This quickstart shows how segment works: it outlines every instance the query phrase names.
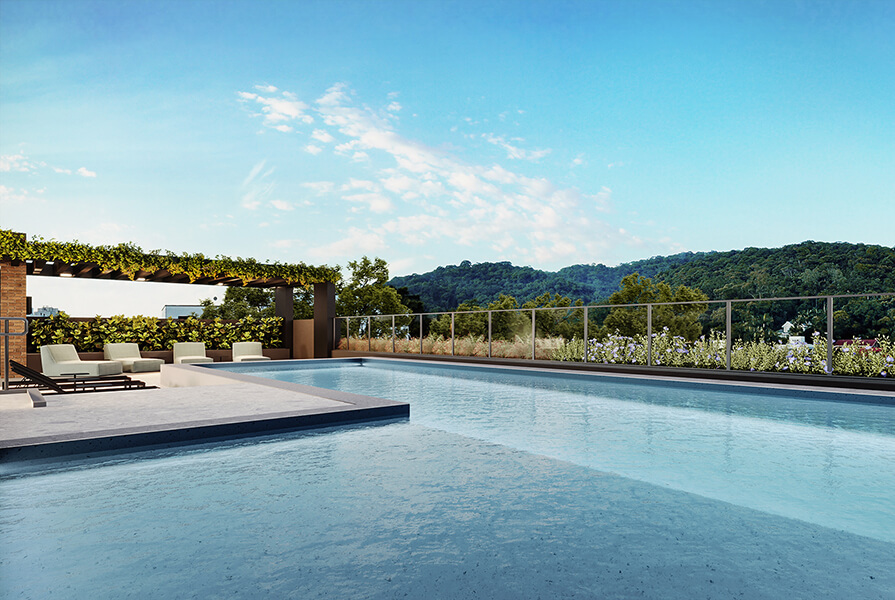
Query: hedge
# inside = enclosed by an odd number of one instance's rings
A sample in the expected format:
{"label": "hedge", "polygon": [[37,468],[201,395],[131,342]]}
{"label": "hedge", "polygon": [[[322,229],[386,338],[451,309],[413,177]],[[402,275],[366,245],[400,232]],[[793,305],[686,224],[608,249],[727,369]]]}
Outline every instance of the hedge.
{"label": "hedge", "polygon": [[207,349],[229,349],[235,341],[260,341],[265,348],[282,348],[283,320],[279,317],[273,317],[257,319],[250,317],[234,322],[218,320],[201,320],[194,318],[161,320],[151,317],[141,316],[127,317],[120,315],[107,318],[97,317],[90,320],[74,320],[64,312],[50,317],[29,319],[29,332],[28,339],[29,351],[36,351],[41,345],[71,343],[81,352],[102,351],[104,343],[132,342],[138,343],[141,349],[147,351],[170,350],[175,342],[203,342]]}

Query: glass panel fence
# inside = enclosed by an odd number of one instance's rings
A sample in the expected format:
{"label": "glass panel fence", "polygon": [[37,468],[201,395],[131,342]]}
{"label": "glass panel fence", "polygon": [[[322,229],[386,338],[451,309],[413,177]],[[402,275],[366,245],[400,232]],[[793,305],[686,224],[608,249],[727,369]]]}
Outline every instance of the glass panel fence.
{"label": "glass panel fence", "polygon": [[458,356],[467,356],[488,357],[488,312],[461,312],[454,315],[454,354]]}
{"label": "glass panel fence", "polygon": [[369,345],[370,351],[392,353],[394,350],[394,341],[392,333],[392,315],[386,316],[374,316],[370,317],[370,323],[371,337]]}
{"label": "glass panel fence", "polygon": [[419,354],[420,349],[419,342],[419,315],[397,315],[394,317],[395,331],[395,352],[400,353]]}
{"label": "glass panel fence", "polygon": [[731,369],[738,370],[792,373],[824,373],[827,367],[826,352],[826,309],[824,299],[794,300],[758,300],[732,303],[732,338]]}
{"label": "glass panel fence", "polygon": [[895,305],[895,297],[870,297],[868,298],[838,298],[833,300],[833,369],[835,374],[846,375],[880,377],[895,377]]}
{"label": "glass panel fence", "polygon": [[349,343],[348,330],[350,323],[350,319],[346,318],[336,318],[336,324],[337,340],[336,348],[339,350],[349,350]]}
{"label": "glass panel fence", "polygon": [[[376,316],[345,317],[337,319],[338,348],[363,351],[525,359],[715,369],[745,370],[749,371],[815,374],[831,373],[843,375],[890,377],[895,369],[895,296],[875,297],[835,297],[717,301],[624,306],[567,307]],[[828,337],[834,341],[828,348]]]}
{"label": "glass panel fence", "polygon": [[492,333],[491,356],[499,358],[509,358],[530,359],[532,355],[531,320],[531,310],[501,310],[492,312]]}
{"label": "glass panel fence", "polygon": [[424,330],[426,334],[422,341],[422,354],[447,355],[452,355],[452,321],[450,313],[441,313],[439,314],[430,314],[424,315]]}
{"label": "glass panel fence", "polygon": [[535,358],[539,360],[583,361],[584,353],[584,308],[571,308],[540,309],[536,311],[535,331],[536,329]]}
{"label": "glass panel fence", "polygon": [[[647,364],[647,314],[648,310],[646,306],[637,306],[633,307],[621,306],[608,309],[599,309],[594,317],[589,316],[589,329],[588,362],[607,364]],[[596,328],[591,329],[594,319],[600,316],[604,316]]]}
{"label": "glass panel fence", "polygon": [[652,320],[652,343],[649,349],[652,365],[656,366],[719,369],[726,369],[727,363],[726,340],[726,302],[707,302],[705,303],[656,305],[651,306]]}

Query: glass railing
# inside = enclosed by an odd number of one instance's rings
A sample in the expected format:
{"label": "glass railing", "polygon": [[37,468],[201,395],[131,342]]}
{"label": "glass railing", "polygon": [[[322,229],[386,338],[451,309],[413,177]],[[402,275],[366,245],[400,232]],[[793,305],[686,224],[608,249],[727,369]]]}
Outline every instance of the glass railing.
{"label": "glass railing", "polygon": [[881,293],[735,300],[583,306],[337,317],[338,349],[372,352],[578,362],[587,363],[812,374],[833,374],[876,377],[895,377],[895,293]]}

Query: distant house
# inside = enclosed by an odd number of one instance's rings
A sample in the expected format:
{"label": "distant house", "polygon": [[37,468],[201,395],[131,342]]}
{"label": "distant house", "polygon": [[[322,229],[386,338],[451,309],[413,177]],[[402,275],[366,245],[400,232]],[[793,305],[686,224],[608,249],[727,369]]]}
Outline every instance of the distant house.
{"label": "distant house", "polygon": [[172,318],[177,319],[182,318],[186,318],[191,316],[200,317],[203,311],[203,307],[200,305],[165,305],[163,311],[163,319]]}
{"label": "distant house", "polygon": [[60,309],[53,307],[47,306],[43,306],[31,312],[28,316],[33,317],[48,317],[60,314]]}

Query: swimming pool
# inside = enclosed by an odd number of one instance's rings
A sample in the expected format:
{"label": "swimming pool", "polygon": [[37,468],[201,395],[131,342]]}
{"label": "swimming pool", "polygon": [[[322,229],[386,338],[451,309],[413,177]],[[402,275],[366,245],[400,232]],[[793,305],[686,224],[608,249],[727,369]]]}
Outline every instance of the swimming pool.
{"label": "swimming pool", "polygon": [[392,360],[348,361],[296,367],[237,367],[239,372],[285,381],[372,395],[410,403],[413,422],[521,450],[750,508],[895,542],[895,406],[837,401],[851,396],[817,391],[789,393],[729,385],[687,383],[497,368],[411,364]]}
{"label": "swimming pool", "polygon": [[[615,378],[571,377],[475,369],[405,366],[395,361],[330,362],[323,368],[288,372],[255,365],[242,370],[348,390],[348,381],[359,382],[365,395],[387,390],[391,399],[411,398],[411,420],[372,426],[357,426],[87,460],[9,477],[0,482],[0,593],[5,597],[182,597],[495,598],[627,597],[888,598],[895,590],[891,500],[893,448],[893,407],[744,392],[735,388],[632,382]],[[848,518],[838,519],[835,508],[854,494]],[[779,493],[784,508],[747,506],[771,501]],[[820,515],[799,508],[807,499]],[[772,482],[772,493],[753,489]]]}

